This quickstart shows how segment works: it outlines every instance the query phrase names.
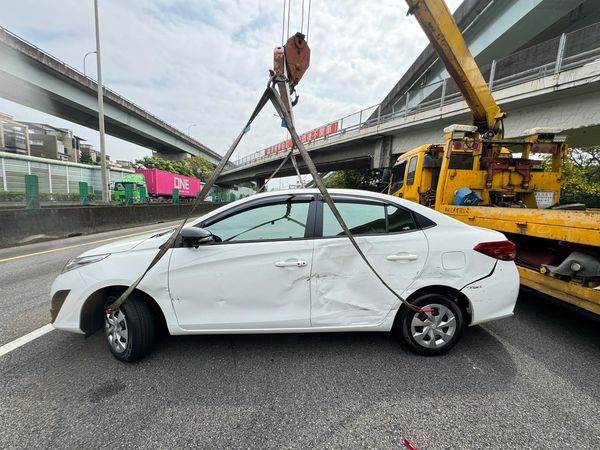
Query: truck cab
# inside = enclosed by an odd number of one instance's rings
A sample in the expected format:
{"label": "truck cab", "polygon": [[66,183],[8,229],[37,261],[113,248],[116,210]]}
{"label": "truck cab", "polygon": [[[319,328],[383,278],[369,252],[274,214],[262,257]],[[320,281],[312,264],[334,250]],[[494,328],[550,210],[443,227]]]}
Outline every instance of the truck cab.
{"label": "truck cab", "polygon": [[424,145],[400,155],[393,167],[389,190],[391,194],[441,210],[447,205],[464,206],[486,206],[520,208],[548,208],[558,203],[560,194],[561,167],[567,153],[565,137],[560,135],[557,129],[530,129],[524,139],[502,140],[486,140],[477,133],[476,127],[468,125],[452,125],[444,130],[444,144]]}
{"label": "truck cab", "polygon": [[115,181],[111,186],[113,201],[129,205],[134,204],[145,203],[148,197],[146,183],[144,176],[140,174],[124,174],[122,181]]}
{"label": "truck cab", "polygon": [[424,145],[402,154],[392,168],[392,177],[390,185],[390,194],[431,207],[433,207],[435,203],[436,188],[439,180],[442,157],[444,150],[443,144],[437,145]]}

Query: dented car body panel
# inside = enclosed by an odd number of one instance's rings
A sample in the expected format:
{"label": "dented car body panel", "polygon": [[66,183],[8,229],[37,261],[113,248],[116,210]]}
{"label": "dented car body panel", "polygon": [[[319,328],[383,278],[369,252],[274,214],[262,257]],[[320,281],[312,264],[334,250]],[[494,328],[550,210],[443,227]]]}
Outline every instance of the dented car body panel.
{"label": "dented car body panel", "polygon": [[[330,221],[317,190],[303,189],[255,195],[224,206],[190,222],[186,227],[204,228],[219,237],[212,244],[195,247],[175,245],[141,282],[138,289],[152,299],[160,309],[171,334],[265,333],[345,331],[390,331],[401,302],[385,288],[368,269],[349,242]],[[518,291],[518,273],[513,262],[498,260],[472,250],[478,242],[506,240],[501,233],[469,226],[423,206],[395,197],[371,192],[332,189],[331,194],[353,232],[359,245],[381,276],[404,298],[434,287],[450,289],[467,297],[471,325],[512,314]],[[62,273],[52,285],[52,295],[61,290],[70,290],[54,321],[55,328],[81,333],[86,302],[103,289],[129,286],[143,271],[170,234],[160,233],[112,243],[86,252],[80,257],[107,254],[106,259]]]}

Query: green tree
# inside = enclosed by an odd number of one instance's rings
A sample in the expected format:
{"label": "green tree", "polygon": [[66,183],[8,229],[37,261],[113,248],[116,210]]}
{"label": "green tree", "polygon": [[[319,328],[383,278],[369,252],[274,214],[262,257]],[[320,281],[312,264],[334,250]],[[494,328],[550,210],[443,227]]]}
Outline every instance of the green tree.
{"label": "green tree", "polygon": [[375,169],[354,169],[348,170],[334,171],[325,181],[325,185],[329,188],[339,188],[360,189],[380,192],[384,190],[387,185],[383,179],[383,171]]}
{"label": "green tree", "polygon": [[93,164],[93,161],[91,157],[90,153],[88,149],[83,149],[81,150],[80,159],[80,163],[85,164]]}
{"label": "green tree", "polygon": [[600,146],[595,146],[586,148],[573,148],[569,150],[569,157],[567,162],[563,167],[563,181],[561,191],[561,204],[578,203],[582,203],[591,208],[600,208]]}

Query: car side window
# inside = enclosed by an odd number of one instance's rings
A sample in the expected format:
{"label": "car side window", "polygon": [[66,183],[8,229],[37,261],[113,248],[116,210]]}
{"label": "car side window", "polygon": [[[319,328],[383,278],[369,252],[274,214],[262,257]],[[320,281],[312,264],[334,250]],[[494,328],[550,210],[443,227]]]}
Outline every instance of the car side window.
{"label": "car side window", "polygon": [[416,170],[417,163],[418,159],[418,155],[416,155],[411,158],[409,162],[407,178],[406,184],[411,186],[414,182]]}
{"label": "car side window", "polygon": [[[340,202],[336,201],[336,205],[342,217],[354,235],[381,233],[386,233],[386,228],[385,205],[377,203],[366,203]],[[343,236],[344,232],[327,204],[323,202],[323,229],[322,236],[326,237]]]}
{"label": "car side window", "polygon": [[413,216],[410,211],[390,205],[387,205],[388,228],[388,232],[390,233],[408,231],[418,229],[416,224]]}
{"label": "car side window", "polygon": [[391,188],[391,193],[395,192],[402,187],[404,182],[404,178],[406,167],[406,161],[404,161],[393,168],[393,184]]}
{"label": "car side window", "polygon": [[240,212],[204,227],[224,242],[235,242],[278,239],[304,238],[310,202],[284,202],[280,203],[262,206]]}

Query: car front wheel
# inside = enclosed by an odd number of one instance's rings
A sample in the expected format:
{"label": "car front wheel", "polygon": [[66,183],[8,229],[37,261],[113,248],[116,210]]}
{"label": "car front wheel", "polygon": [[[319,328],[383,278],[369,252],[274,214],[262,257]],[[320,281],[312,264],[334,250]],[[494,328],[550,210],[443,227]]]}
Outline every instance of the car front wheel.
{"label": "car front wheel", "polygon": [[445,295],[436,293],[431,293],[420,296],[410,303],[423,309],[423,313],[406,309],[403,313],[399,324],[401,337],[410,350],[418,354],[431,356],[444,354],[456,344],[462,333],[464,326],[463,314],[459,306],[452,299]]}
{"label": "car front wheel", "polygon": [[[131,362],[140,359],[150,352],[154,344],[156,334],[154,317],[150,308],[146,302],[133,293],[118,309],[114,310],[107,308],[104,315],[104,323],[105,335],[109,349],[116,358],[125,362]],[[109,298],[109,305],[117,298]]]}

